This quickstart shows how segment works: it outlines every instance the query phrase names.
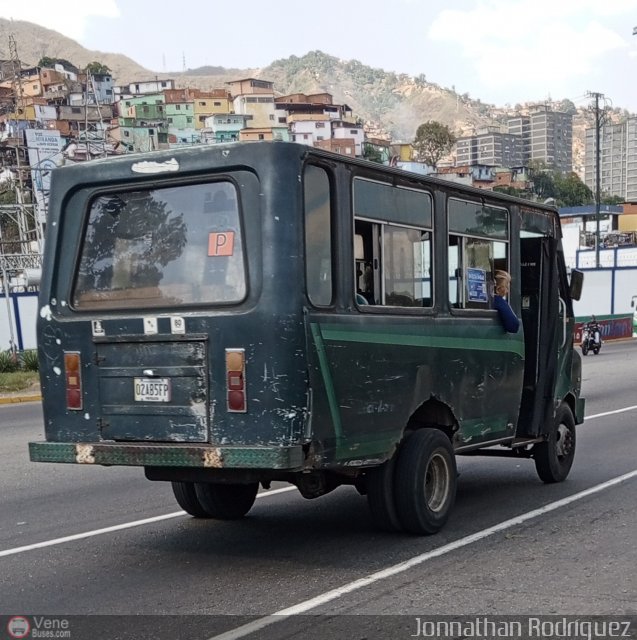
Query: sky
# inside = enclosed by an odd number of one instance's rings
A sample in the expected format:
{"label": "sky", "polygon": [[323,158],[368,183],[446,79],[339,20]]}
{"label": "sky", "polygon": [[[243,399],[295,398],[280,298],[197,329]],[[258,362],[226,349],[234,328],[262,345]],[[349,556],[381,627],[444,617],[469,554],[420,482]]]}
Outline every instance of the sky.
{"label": "sky", "polygon": [[531,101],[571,99],[578,107],[591,103],[588,92],[603,92],[608,104],[637,113],[637,35],[631,35],[637,23],[637,0],[349,0],[343,3],[323,2],[306,3],[302,0],[243,0],[236,5],[214,0],[186,0],[183,5],[165,0],[33,0],[1,4],[0,17],[33,22],[68,36],[88,49],[125,54],[152,72],[174,72],[206,65],[245,69],[264,67],[276,60],[317,50],[344,60],[355,60],[372,67],[413,76],[424,75],[428,81],[498,106]]}

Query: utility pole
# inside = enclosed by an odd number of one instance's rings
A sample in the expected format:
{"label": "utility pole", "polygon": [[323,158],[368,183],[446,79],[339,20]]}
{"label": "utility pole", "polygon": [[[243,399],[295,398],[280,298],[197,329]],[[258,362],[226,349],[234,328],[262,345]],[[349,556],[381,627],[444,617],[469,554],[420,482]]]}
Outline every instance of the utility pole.
{"label": "utility pole", "polygon": [[22,84],[22,74],[21,76],[22,66],[18,54],[17,45],[14,34],[9,34],[9,49],[12,66],[12,87],[14,99],[15,111],[16,120],[22,119],[26,121],[24,96]]}
{"label": "utility pole", "polygon": [[605,99],[602,93],[588,91],[587,95],[594,99],[595,125],[595,152],[596,158],[595,162],[596,172],[595,205],[595,218],[596,222],[595,241],[595,265],[598,270],[600,267],[600,212],[601,190],[601,169],[600,171],[601,160],[600,137],[601,129],[604,123],[605,117],[604,111],[600,107],[600,100]]}

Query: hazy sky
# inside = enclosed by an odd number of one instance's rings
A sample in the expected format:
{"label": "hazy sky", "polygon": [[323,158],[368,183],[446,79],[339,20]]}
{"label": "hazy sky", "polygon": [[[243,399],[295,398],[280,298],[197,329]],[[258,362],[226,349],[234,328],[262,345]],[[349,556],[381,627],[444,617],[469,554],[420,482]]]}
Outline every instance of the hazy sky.
{"label": "hazy sky", "polygon": [[355,59],[366,65],[413,76],[424,74],[427,80],[497,105],[517,102],[569,98],[579,106],[590,102],[586,91],[603,92],[613,105],[637,112],[637,38],[631,34],[637,23],[637,0],[356,0],[306,3],[302,0],[241,0],[236,4],[206,0],[186,0],[182,3],[140,0],[29,0],[24,2],[2,3],[0,17],[31,21],[69,36],[90,49],[125,54],[150,70],[173,72],[188,68],[206,65],[241,68],[264,67],[275,60],[316,50],[347,60]]}

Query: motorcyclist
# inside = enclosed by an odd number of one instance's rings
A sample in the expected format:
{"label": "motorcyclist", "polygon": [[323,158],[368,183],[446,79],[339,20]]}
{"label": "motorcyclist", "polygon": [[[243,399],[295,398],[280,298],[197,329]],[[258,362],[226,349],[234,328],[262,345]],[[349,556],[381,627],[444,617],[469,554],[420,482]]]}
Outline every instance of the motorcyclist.
{"label": "motorcyclist", "polygon": [[595,345],[601,345],[601,327],[596,319],[595,315],[592,315],[590,321],[586,325],[587,330],[589,331],[589,335],[592,335],[594,340]]}

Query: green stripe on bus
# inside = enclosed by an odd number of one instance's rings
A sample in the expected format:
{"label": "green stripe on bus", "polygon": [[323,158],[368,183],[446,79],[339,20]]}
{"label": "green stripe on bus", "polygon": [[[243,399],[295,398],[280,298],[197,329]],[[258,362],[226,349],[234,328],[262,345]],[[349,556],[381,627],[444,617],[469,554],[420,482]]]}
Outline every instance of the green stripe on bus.
{"label": "green stripe on bus", "polygon": [[509,337],[506,333],[500,338],[471,338],[425,335],[401,334],[394,333],[362,331],[355,329],[333,329],[321,326],[320,330],[323,340],[336,341],[423,347],[466,350],[491,351],[511,352],[524,357],[524,343],[522,339]]}
{"label": "green stripe on bus", "polygon": [[311,329],[318,356],[319,364],[323,380],[325,387],[337,441],[341,439],[343,435],[340,413],[335,391],[332,377],[330,371],[329,364],[322,336],[322,331],[318,324],[311,322]]}

